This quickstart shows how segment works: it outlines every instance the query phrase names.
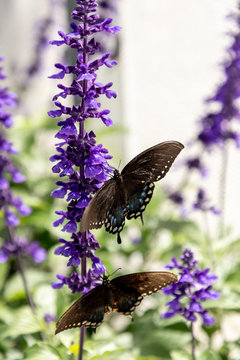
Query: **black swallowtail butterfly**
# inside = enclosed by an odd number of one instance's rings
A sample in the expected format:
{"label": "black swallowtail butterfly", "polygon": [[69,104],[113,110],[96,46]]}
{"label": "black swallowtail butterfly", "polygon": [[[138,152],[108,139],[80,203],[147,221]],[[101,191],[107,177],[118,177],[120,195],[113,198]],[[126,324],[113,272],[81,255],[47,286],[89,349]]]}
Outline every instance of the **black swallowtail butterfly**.
{"label": "black swallowtail butterfly", "polygon": [[120,234],[125,223],[125,217],[128,219],[140,217],[142,218],[142,214],[145,208],[150,201],[154,190],[154,183],[164,177],[170,168],[175,159],[184,146],[180,143],[176,141],[167,141],[154,146],[144,151],[131,160],[123,169],[121,174],[115,168],[113,177],[109,180],[97,191],[84,212],[80,226],[80,231],[84,232],[90,229],[100,228],[104,223],[106,231],[112,234],[118,234],[117,240],[120,245],[121,241]]}
{"label": "black swallowtail butterfly", "polygon": [[145,272],[135,273],[117,277],[110,281],[107,276],[104,275],[102,285],[96,287],[76,301],[61,317],[57,323],[55,334],[67,329],[85,326],[95,328],[99,326],[102,322],[105,314],[108,314],[112,310],[124,315],[131,315],[134,310],[141,302],[144,296],[149,295],[177,281],[177,276],[171,272]]}

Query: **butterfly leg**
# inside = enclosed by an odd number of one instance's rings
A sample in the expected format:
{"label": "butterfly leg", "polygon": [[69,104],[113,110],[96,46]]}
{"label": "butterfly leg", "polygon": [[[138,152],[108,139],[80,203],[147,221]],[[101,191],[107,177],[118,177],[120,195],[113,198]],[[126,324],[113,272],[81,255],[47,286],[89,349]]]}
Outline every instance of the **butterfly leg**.
{"label": "butterfly leg", "polygon": [[142,224],[143,226],[144,224],[144,223],[142,214],[142,212],[140,216]]}

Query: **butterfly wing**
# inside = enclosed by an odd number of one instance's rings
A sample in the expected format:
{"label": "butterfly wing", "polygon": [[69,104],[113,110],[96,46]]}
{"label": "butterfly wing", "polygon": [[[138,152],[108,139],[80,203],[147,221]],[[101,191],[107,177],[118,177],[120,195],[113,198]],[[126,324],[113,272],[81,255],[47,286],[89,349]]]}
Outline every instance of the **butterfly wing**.
{"label": "butterfly wing", "polygon": [[83,296],[79,299],[61,316],[56,325],[56,329],[55,334],[67,329],[85,326],[86,327],[91,327],[95,328],[99,326],[103,320],[105,309],[106,288],[101,284]]}
{"label": "butterfly wing", "polygon": [[134,178],[138,183],[142,181],[147,182],[154,182],[159,180],[163,178],[169,170],[172,164],[177,156],[184,147],[180,142],[174,141],[167,141],[156,145],[144,151],[131,160],[124,168],[121,173],[125,181],[130,180]]}
{"label": "butterfly wing", "polygon": [[177,281],[177,277],[175,274],[168,272],[142,272],[138,273],[130,274],[118,277],[114,279],[110,283],[111,299],[111,303],[110,305],[114,311],[117,311],[125,315],[130,315],[134,310],[141,302],[144,296],[149,295]]}
{"label": "butterfly wing", "polygon": [[126,184],[127,196],[127,218],[131,219],[132,217],[136,218],[140,216],[151,199],[155,185],[154,182],[163,178],[169,170],[176,157],[183,148],[181,143],[174,141],[167,141],[154,146],[144,151],[131,160],[124,168],[121,174],[122,175],[124,184]]}

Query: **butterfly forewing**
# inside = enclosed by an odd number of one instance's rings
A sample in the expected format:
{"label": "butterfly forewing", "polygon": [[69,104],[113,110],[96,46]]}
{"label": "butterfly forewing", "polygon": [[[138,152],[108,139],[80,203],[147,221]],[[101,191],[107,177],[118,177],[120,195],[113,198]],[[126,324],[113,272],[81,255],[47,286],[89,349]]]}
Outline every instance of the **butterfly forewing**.
{"label": "butterfly forewing", "polygon": [[152,197],[154,188],[155,186],[153,182],[157,181],[163,178],[169,170],[176,157],[184,146],[178,142],[171,141],[173,142],[166,142],[156,145],[151,148],[144,151],[137,156],[126,165],[121,174],[125,183],[127,184],[128,194],[127,215],[127,219],[136,218],[141,216]]}
{"label": "butterfly forewing", "polygon": [[59,320],[56,325],[56,329],[55,334],[56,334],[64,330],[83,326],[95,328],[100,325],[103,320],[104,315],[105,303],[105,289],[103,285],[100,285],[84,295],[79,299],[63,314]]}
{"label": "butterfly forewing", "polygon": [[156,145],[144,151],[131,160],[124,168],[121,174],[126,181],[133,176],[136,180],[136,182],[146,181],[153,182],[157,181],[164,177],[169,170],[172,164],[177,156],[183,148],[182,144],[176,141],[168,141]]}

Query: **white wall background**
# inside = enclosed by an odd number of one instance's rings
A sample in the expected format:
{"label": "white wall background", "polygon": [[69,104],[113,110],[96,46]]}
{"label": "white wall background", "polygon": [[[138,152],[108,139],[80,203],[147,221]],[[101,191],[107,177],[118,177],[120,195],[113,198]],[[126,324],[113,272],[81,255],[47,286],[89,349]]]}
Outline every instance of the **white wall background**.
{"label": "white wall background", "polygon": [[[109,81],[114,80],[114,87],[118,92],[118,99],[111,102],[113,119],[117,123],[123,123],[129,130],[122,140],[122,145],[125,155],[125,162],[142,150],[161,141],[173,139],[178,140],[186,144],[197,130],[197,122],[204,113],[204,99],[212,95],[216,86],[223,79],[219,64],[224,58],[225,54],[224,50],[229,42],[229,38],[225,35],[232,26],[225,16],[237,6],[237,0],[119,0],[119,18],[117,23],[123,27],[121,34],[121,53],[118,68],[108,73]],[[19,65],[28,60],[31,50],[32,23],[49,11],[48,0],[0,0],[0,52],[8,64],[18,61]],[[240,152],[231,147],[227,181],[228,189],[226,196],[226,219],[228,223],[233,224],[239,233],[239,216]],[[53,63],[58,61],[55,52],[58,48],[54,47],[47,55],[42,78],[37,80],[36,91],[29,100],[34,111],[41,110],[47,98],[52,97],[56,90],[54,82],[47,80],[47,76],[54,72]],[[208,182],[209,189],[215,199],[219,196],[216,187],[221,180],[219,169],[221,160],[217,157],[212,159],[212,176]],[[59,9],[58,20],[60,24],[59,28],[63,29],[66,19]],[[56,38],[57,23],[53,30],[52,39]],[[11,69],[8,67],[9,75],[11,81]],[[169,181],[176,180],[168,176]],[[188,152],[187,145],[184,151]]]}
{"label": "white wall background", "polygon": [[[189,155],[188,141],[193,137],[197,130],[197,123],[204,114],[205,109],[204,100],[213,94],[216,87],[224,77],[219,65],[224,59],[226,46],[230,44],[230,38],[225,34],[234,27],[225,17],[236,8],[237,2],[233,0],[184,0],[180,1],[172,0],[153,0],[149,1],[139,0],[123,0],[121,8],[122,42],[122,94],[124,106],[123,121],[131,128],[126,142],[128,148],[127,159],[153,144],[169,139],[179,140],[186,146],[184,152]],[[240,151],[233,146],[229,150],[227,181],[227,190],[225,194],[226,223],[233,225],[238,236],[240,231],[239,218],[240,186]],[[204,180],[214,203],[218,205],[219,195],[219,185],[222,181],[221,172],[221,153],[212,156],[210,163],[211,169],[211,175],[209,179]],[[172,182],[177,181],[176,177],[169,176],[162,181]]]}

